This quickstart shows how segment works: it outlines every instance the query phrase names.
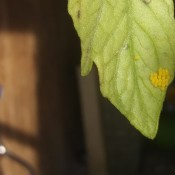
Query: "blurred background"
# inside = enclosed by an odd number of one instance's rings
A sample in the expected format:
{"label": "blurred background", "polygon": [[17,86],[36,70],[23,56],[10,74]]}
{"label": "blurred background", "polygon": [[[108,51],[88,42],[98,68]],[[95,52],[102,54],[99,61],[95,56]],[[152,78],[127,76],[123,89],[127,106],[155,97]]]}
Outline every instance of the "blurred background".
{"label": "blurred background", "polygon": [[[100,95],[97,74],[95,67],[88,77],[82,78],[80,75],[80,70],[79,66],[81,53],[80,48],[80,41],[73,27],[72,21],[67,12],[67,1],[61,0],[0,0],[0,83],[1,87],[0,112],[0,144],[4,144],[6,148],[29,163],[34,169],[37,175],[128,175],[132,174],[137,175],[175,175],[175,83],[172,83],[168,91],[161,117],[158,135],[154,141],[149,140],[145,138],[129,124],[129,122],[105,99]],[[25,168],[13,160],[6,156],[0,156],[0,175],[24,175],[28,174]]]}

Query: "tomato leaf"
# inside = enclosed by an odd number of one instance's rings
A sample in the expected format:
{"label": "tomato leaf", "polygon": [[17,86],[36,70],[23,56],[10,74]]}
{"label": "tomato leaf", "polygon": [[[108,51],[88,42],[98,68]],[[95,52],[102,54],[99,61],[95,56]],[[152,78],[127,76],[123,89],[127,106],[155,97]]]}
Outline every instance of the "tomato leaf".
{"label": "tomato leaf", "polygon": [[131,124],[147,137],[153,139],[156,135],[158,128],[159,118],[166,92],[167,87],[174,78],[175,64],[175,27],[173,1],[171,0],[69,0],[69,12],[73,19],[75,27],[81,40],[82,56],[81,65],[82,75],[87,75],[90,71],[94,62],[98,69],[100,81],[100,88],[103,95],[105,97],[124,114]]}

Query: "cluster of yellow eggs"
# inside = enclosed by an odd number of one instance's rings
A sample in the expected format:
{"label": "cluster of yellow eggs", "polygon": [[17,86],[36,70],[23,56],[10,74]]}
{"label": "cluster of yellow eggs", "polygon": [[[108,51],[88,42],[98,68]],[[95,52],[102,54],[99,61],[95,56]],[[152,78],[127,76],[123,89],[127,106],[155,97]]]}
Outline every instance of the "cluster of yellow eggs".
{"label": "cluster of yellow eggs", "polygon": [[170,75],[168,69],[165,69],[161,68],[156,72],[151,74],[150,77],[151,82],[155,88],[156,87],[157,87],[161,89],[161,90],[165,90],[167,87],[169,83],[170,79]]}

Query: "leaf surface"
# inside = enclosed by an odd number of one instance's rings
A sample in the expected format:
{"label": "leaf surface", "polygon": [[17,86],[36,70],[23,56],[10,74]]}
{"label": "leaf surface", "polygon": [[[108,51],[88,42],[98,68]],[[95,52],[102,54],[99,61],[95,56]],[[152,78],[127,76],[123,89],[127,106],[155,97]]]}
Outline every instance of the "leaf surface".
{"label": "leaf surface", "polygon": [[166,92],[167,87],[174,78],[175,64],[175,28],[173,2],[172,0],[69,0],[69,12],[73,19],[74,25],[81,40],[82,56],[81,65],[82,75],[87,75],[90,71],[94,62],[98,68],[100,83],[100,88],[103,95],[105,97],[124,114],[131,124],[147,137],[153,139],[156,135],[158,128],[159,118]]}

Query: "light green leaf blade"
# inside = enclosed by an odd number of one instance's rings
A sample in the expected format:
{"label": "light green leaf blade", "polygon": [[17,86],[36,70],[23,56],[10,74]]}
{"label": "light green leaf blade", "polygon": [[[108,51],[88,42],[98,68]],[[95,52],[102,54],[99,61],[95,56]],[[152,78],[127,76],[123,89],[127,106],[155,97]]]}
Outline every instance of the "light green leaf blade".
{"label": "light green leaf blade", "polygon": [[100,86],[102,94],[110,100],[112,104],[118,108],[128,119],[132,125],[140,131],[144,135],[149,138],[153,139],[156,135],[158,128],[159,118],[166,92],[167,87],[174,78],[175,64],[175,28],[173,2],[172,0],[69,0],[69,12],[73,19],[75,27],[81,40],[82,56],[81,65],[82,71],[82,75],[87,75],[91,70],[93,62],[95,63],[98,69],[100,81]]}

